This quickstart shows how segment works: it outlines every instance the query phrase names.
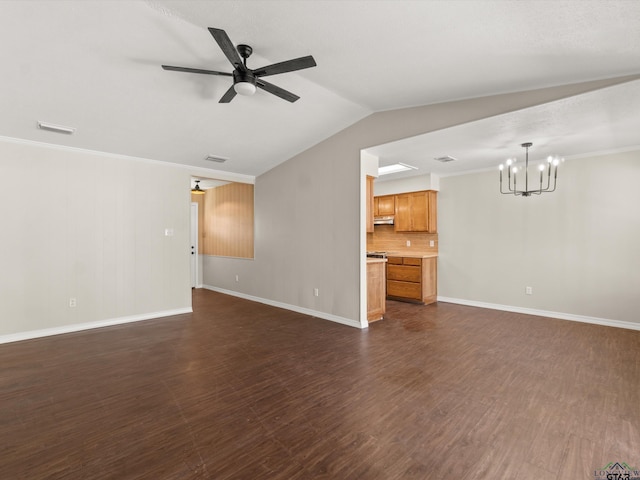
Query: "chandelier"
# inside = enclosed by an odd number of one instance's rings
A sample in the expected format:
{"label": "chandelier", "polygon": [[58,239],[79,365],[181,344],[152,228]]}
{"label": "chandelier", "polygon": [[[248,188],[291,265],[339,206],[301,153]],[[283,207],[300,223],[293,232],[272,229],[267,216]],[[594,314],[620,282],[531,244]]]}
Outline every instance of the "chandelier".
{"label": "chandelier", "polygon": [[[546,163],[540,163],[537,167],[539,174],[539,186],[535,189],[529,190],[529,167],[528,150],[534,144],[528,142],[520,145],[526,149],[524,170],[520,175],[524,174],[524,190],[518,190],[517,173],[521,172],[521,168],[515,165],[516,158],[506,160],[507,179],[506,184],[506,192],[504,187],[503,176],[504,164],[499,164],[500,178],[500,192],[503,194],[512,194],[516,196],[528,197],[534,194],[539,195],[544,192],[553,192],[556,188],[558,164],[565,159],[563,158],[548,156]],[[552,169],[553,171],[553,182],[552,179]]]}

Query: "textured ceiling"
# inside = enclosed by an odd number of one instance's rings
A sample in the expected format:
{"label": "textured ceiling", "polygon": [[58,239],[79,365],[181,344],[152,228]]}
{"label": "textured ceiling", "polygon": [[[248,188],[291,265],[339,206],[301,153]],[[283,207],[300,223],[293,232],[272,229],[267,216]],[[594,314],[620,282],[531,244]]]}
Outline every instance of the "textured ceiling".
{"label": "textured ceiling", "polygon": [[[252,175],[258,175],[373,112],[378,111],[640,73],[640,2],[636,1],[356,1],[289,0],[285,1],[109,1],[5,0],[0,3],[0,40],[3,46],[0,135]],[[516,126],[529,126],[530,115],[556,115],[553,132],[540,132],[548,140],[566,134],[578,144],[592,132],[584,126],[611,121],[624,131],[637,127],[638,82],[585,96],[591,103],[579,109],[570,100],[554,109],[519,113],[465,130],[463,138],[456,136],[461,158],[472,158],[464,152],[524,141]],[[248,65],[254,67],[312,54],[319,65],[315,68],[271,77],[270,81],[302,97],[293,105],[260,90],[254,97],[236,97],[229,105],[217,102],[230,85],[229,78],[162,71],[161,64],[230,71],[230,66],[205,28],[210,26],[225,29],[234,43],[248,43],[255,49]],[[36,129],[37,120],[78,128],[72,137]],[[582,147],[598,151],[617,148],[609,131],[598,144],[595,135]],[[430,140],[439,147],[428,155],[457,154],[445,137]],[[209,153],[230,159],[224,165],[203,160]],[[381,150],[381,164],[401,154]],[[570,129],[562,117],[576,118],[581,128]],[[482,168],[480,164],[469,163],[468,169]],[[404,147],[406,156],[417,146]],[[624,108],[625,97],[633,108]]]}
{"label": "textured ceiling", "polygon": [[[550,155],[572,159],[587,155],[636,149],[640,148],[640,80],[633,81],[511,113],[491,117],[478,121],[367,149],[370,153],[380,158],[380,165],[402,162],[419,168],[414,171],[389,175],[379,178],[384,181],[428,173],[433,173],[444,176],[496,167],[508,158],[517,157],[524,161],[525,150],[520,145],[525,142],[533,142],[529,152],[530,161],[543,160]],[[454,157],[455,161],[443,163],[434,160],[446,156]]]}

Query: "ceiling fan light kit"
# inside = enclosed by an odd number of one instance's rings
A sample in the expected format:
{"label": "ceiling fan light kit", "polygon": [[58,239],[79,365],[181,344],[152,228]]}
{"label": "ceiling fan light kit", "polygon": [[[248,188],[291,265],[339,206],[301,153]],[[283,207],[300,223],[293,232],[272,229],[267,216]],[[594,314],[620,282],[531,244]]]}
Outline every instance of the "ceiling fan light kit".
{"label": "ceiling fan light kit", "polygon": [[249,72],[242,72],[234,71],[233,73],[234,83],[233,87],[236,93],[241,95],[250,96],[256,93],[256,80],[254,76]]}
{"label": "ceiling fan light kit", "polygon": [[[564,161],[564,158],[548,156],[546,163],[540,163],[537,167],[539,174],[539,184],[538,188],[529,190],[529,165],[528,150],[533,145],[530,141],[520,145],[526,150],[525,156],[524,175],[524,190],[518,190],[517,185],[517,173],[520,172],[520,167],[516,166],[516,158],[507,159],[505,164],[499,164],[500,192],[503,194],[508,194],[526,197],[555,191],[557,182],[557,172],[559,163]],[[506,167],[507,173],[506,191],[503,182],[503,171]]]}
{"label": "ceiling fan light kit", "polygon": [[250,97],[259,88],[290,102],[296,102],[300,97],[290,92],[263,80],[262,77],[314,67],[316,63],[311,55],[269,65],[256,69],[249,69],[246,64],[247,58],[252,55],[253,50],[251,46],[244,44],[240,44],[235,47],[224,30],[210,27],[208,29],[222,51],[234,68],[232,73],[176,66],[162,65],[163,69],[173,71],[233,77],[233,84],[221,98],[218,103],[228,103],[238,94]]}
{"label": "ceiling fan light kit", "polygon": [[255,84],[248,82],[238,82],[234,84],[234,89],[237,94],[246,96],[250,96],[254,94],[257,90]]}

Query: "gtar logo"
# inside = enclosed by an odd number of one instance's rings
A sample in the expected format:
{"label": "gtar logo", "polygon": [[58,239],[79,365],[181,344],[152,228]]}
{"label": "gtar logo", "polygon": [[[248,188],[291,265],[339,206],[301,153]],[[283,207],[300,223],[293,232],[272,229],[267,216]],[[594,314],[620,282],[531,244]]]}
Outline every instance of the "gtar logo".
{"label": "gtar logo", "polygon": [[631,467],[625,462],[611,462],[601,469],[594,471],[594,480],[640,480],[640,470],[635,467]]}

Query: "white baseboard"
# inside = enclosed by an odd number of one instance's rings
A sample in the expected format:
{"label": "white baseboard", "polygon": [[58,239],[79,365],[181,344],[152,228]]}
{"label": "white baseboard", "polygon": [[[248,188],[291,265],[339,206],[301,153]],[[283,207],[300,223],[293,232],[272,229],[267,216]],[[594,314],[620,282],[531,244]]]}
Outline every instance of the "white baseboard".
{"label": "white baseboard", "polygon": [[346,318],[298,306],[253,296],[239,292],[224,289],[208,285],[204,285],[204,288],[213,291],[241,298],[252,301],[301,313],[309,316],[331,321],[360,329],[362,329],[360,322]]}
{"label": "white baseboard", "polygon": [[546,317],[580,322],[636,330],[640,330],[640,323],[600,318],[557,312],[496,304],[469,300],[438,296],[437,300],[443,302],[490,309],[513,312]]}
{"label": "white baseboard", "polygon": [[5,335],[0,335],[0,344],[13,342],[74,332],[117,325],[134,322],[188,313],[192,313],[192,307],[162,311],[122,317],[117,318],[85,323],[67,325],[45,329],[22,332]]}

